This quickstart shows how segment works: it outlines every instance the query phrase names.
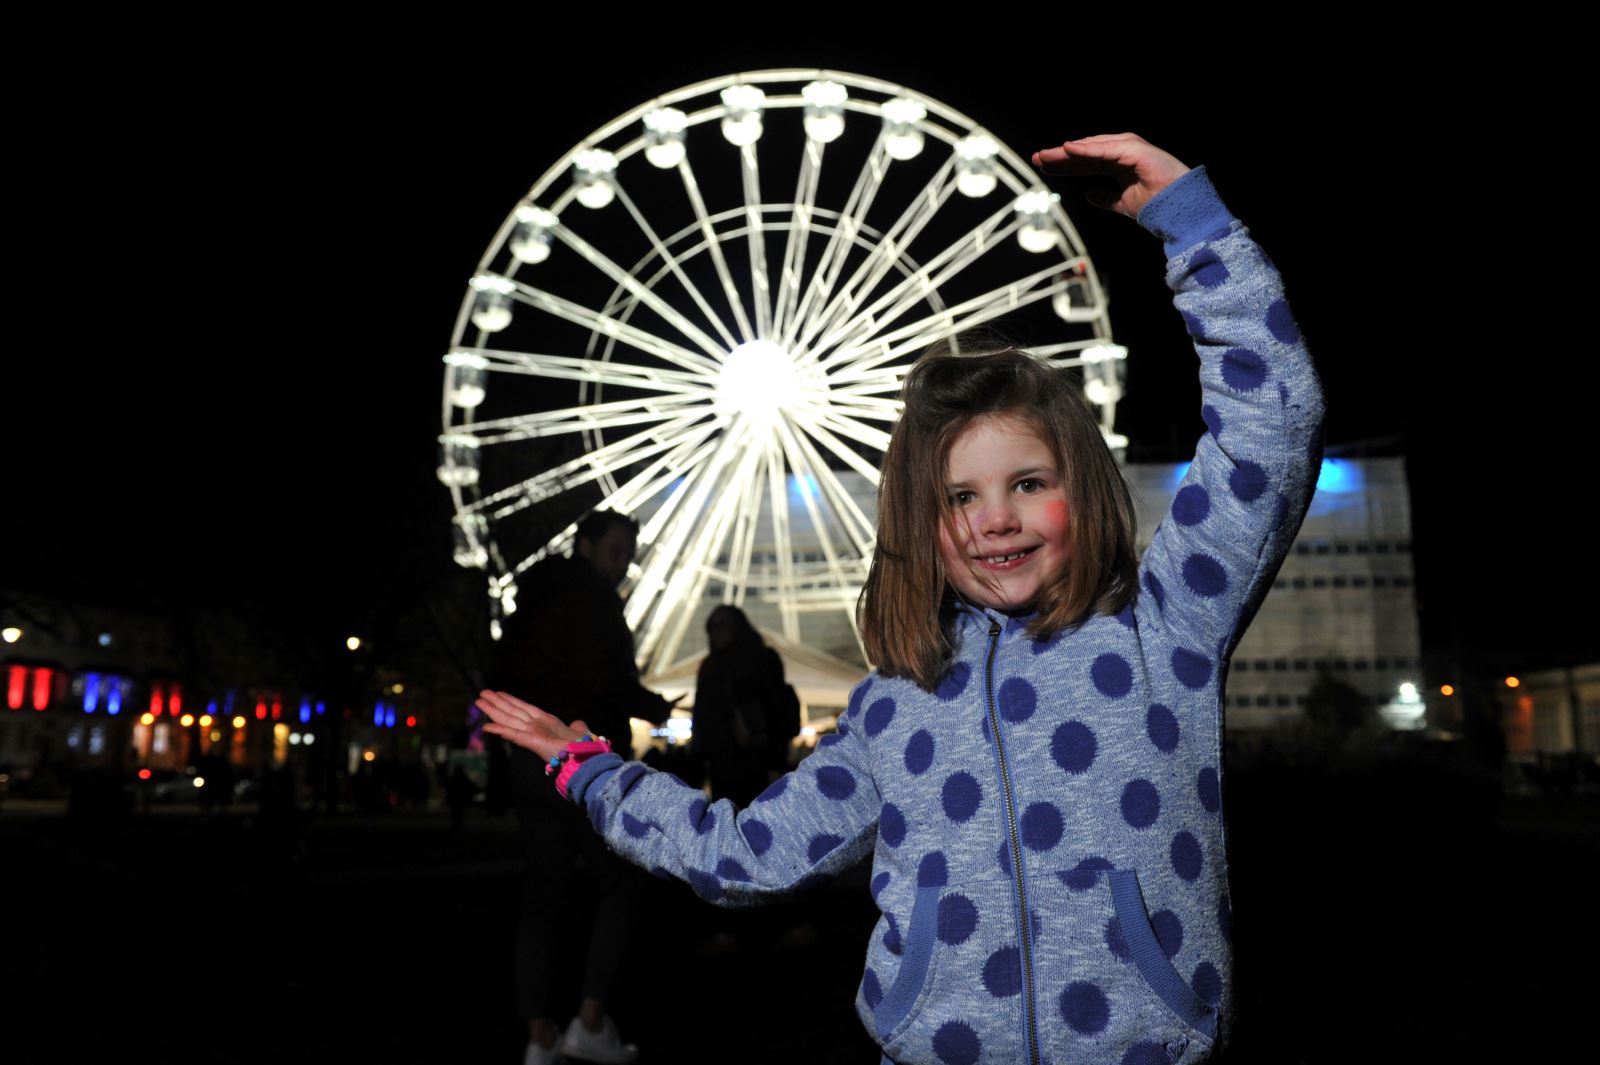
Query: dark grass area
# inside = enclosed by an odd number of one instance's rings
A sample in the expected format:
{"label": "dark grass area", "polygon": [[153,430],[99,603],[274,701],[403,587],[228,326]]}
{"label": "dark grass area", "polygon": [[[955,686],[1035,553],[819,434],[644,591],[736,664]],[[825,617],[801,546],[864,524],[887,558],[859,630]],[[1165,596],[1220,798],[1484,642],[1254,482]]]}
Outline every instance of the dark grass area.
{"label": "dark grass area", "polygon": [[[324,817],[308,821],[298,862],[244,811],[206,817],[193,812],[159,812],[94,823],[13,803],[0,810],[4,1062],[519,1062],[524,1030],[511,1008],[511,945],[519,863],[513,819],[475,815],[455,834],[443,812]],[[1419,761],[1379,757],[1309,765],[1262,759],[1230,761],[1228,791],[1238,1009],[1229,1062],[1328,1062],[1361,1059],[1514,1061],[1578,1046],[1577,1021],[1593,1009],[1590,967],[1600,945],[1590,875],[1600,851],[1600,797],[1502,799],[1487,778]],[[622,1031],[655,1062],[877,1062],[851,1005],[874,909],[860,868],[807,902],[739,916],[742,950],[726,955],[703,951],[724,918],[677,884],[659,884],[634,967],[612,1006]],[[806,919],[819,931],[816,945],[782,951],[765,944]]]}

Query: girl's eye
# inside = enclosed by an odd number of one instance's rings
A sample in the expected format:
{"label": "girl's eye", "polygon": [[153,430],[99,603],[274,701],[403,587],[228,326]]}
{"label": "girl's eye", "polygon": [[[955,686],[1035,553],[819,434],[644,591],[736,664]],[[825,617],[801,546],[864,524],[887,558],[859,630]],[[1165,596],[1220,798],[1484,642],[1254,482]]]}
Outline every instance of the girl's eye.
{"label": "girl's eye", "polygon": [[970,491],[963,490],[952,493],[949,498],[949,501],[952,506],[959,507],[964,506],[975,498],[975,494]]}
{"label": "girl's eye", "polygon": [[1018,491],[1028,494],[1041,490],[1044,486],[1043,482],[1036,478],[1027,478],[1018,482],[1016,487]]}

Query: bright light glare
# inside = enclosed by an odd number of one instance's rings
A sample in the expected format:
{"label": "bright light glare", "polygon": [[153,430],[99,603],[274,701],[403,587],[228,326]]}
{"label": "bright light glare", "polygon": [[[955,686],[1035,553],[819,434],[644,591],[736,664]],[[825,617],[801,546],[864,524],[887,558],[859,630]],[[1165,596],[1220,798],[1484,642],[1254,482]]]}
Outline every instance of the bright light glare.
{"label": "bright light glare", "polygon": [[181,719],[180,724],[185,728],[191,727],[195,721],[193,715],[187,714],[184,714]]}
{"label": "bright light glare", "polygon": [[357,636],[352,636],[347,638],[346,643],[347,649],[353,652],[359,649],[362,643],[361,639]]}
{"label": "bright light glare", "polygon": [[241,729],[245,727],[246,723],[246,718],[241,715],[235,715],[232,720],[232,726],[236,729]]}
{"label": "bright light glare", "polygon": [[793,359],[785,350],[771,341],[755,340],[738,346],[727,356],[718,379],[717,400],[720,408],[730,414],[741,414],[761,424],[772,425],[778,417],[785,399],[793,393],[796,384]]}
{"label": "bright light glare", "polygon": [[193,782],[193,786],[197,789],[203,788],[205,785],[205,778],[196,775]]}
{"label": "bright light glare", "polygon": [[3,638],[6,643],[16,643],[21,637],[23,633],[21,629],[16,627],[8,627],[0,631],[0,638]]}

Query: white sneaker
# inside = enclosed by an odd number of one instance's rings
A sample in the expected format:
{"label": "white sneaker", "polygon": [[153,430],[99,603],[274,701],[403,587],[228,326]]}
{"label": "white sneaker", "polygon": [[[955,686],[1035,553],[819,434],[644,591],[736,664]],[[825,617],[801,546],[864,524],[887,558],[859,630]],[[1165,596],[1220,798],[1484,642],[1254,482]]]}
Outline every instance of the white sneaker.
{"label": "white sneaker", "polygon": [[639,1052],[637,1045],[622,1043],[612,1019],[605,1015],[599,1032],[592,1032],[585,1027],[579,1018],[573,1017],[559,1045],[562,1054],[598,1065],[630,1065],[637,1060]]}
{"label": "white sneaker", "polygon": [[524,1065],[557,1065],[561,1060],[561,1039],[559,1038],[548,1049],[536,1042],[527,1043],[524,1060]]}

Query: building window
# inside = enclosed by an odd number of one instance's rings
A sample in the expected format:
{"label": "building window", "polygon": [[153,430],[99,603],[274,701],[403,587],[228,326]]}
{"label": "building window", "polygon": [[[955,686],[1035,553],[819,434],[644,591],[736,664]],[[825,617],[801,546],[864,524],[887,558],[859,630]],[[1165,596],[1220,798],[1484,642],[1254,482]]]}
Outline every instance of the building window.
{"label": "building window", "polygon": [[1354,669],[1358,671],[1366,671],[1369,667],[1369,662],[1364,659],[1359,659],[1354,661]]}
{"label": "building window", "polygon": [[1346,671],[1348,668],[1348,661],[1342,658],[1336,658],[1332,660],[1332,667],[1334,671]]}
{"label": "building window", "polygon": [[1267,707],[1271,705],[1271,697],[1268,695],[1259,695],[1255,697],[1255,705],[1258,707]]}
{"label": "building window", "polygon": [[1308,586],[1306,578],[1302,577],[1297,577],[1292,580],[1292,586],[1296,589],[1304,589]]}
{"label": "building window", "polygon": [[1383,576],[1375,576],[1372,580],[1372,586],[1375,588],[1386,588],[1389,584],[1388,578]]}
{"label": "building window", "polygon": [[1348,586],[1348,582],[1346,578],[1340,577],[1333,577],[1331,583],[1334,588],[1344,588]]}
{"label": "building window", "polygon": [[1275,697],[1275,705],[1280,708],[1285,708],[1291,706],[1291,697],[1287,695],[1279,695]]}
{"label": "building window", "polygon": [[1341,541],[1335,544],[1335,553],[1341,555],[1350,554],[1351,548],[1349,544]]}
{"label": "building window", "polygon": [[1390,668],[1389,659],[1381,657],[1374,660],[1373,665],[1374,669],[1382,671]]}
{"label": "building window", "polygon": [[1312,588],[1325,588],[1328,582],[1326,578],[1321,577],[1317,577],[1312,579]]}
{"label": "building window", "polygon": [[1285,659],[1275,659],[1272,664],[1273,671],[1278,672],[1284,672],[1288,670],[1288,661]]}
{"label": "building window", "polygon": [[1366,577],[1359,576],[1351,578],[1351,586],[1357,588],[1366,588],[1369,582]]}
{"label": "building window", "polygon": [[1411,586],[1411,581],[1409,577],[1401,576],[1393,577],[1393,586],[1397,588],[1406,588]]}
{"label": "building window", "polygon": [[1362,555],[1366,555],[1371,553],[1371,544],[1363,541],[1364,542],[1358,542],[1355,546],[1356,553]]}
{"label": "building window", "polygon": [[1390,551],[1390,545],[1389,543],[1381,541],[1375,544],[1375,553],[1380,554],[1388,554]]}
{"label": "building window", "polygon": [[1330,549],[1329,544],[1325,541],[1317,541],[1314,546],[1314,553],[1317,555],[1326,555],[1330,553]]}
{"label": "building window", "polygon": [[1306,672],[1309,668],[1308,660],[1302,659],[1294,659],[1292,668],[1296,672]]}
{"label": "building window", "polygon": [[1308,696],[1304,695],[1299,695],[1294,698],[1295,705],[1302,707],[1307,706],[1309,701]]}
{"label": "building window", "polygon": [[1248,660],[1243,660],[1241,659],[1234,664],[1235,671],[1246,672],[1250,670],[1250,664]]}

